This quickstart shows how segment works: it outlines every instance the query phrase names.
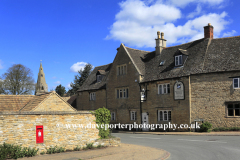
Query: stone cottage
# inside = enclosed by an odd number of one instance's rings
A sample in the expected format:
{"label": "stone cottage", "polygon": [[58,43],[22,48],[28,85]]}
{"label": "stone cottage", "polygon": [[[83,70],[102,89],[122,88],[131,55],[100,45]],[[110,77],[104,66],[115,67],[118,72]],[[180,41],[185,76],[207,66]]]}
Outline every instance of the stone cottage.
{"label": "stone cottage", "polygon": [[[105,106],[111,111],[112,119],[111,123],[126,123],[165,124],[170,122],[178,125],[183,124],[189,125],[199,121],[208,121],[213,124],[213,127],[234,127],[240,125],[240,79],[240,36],[213,39],[214,27],[209,23],[204,29],[204,38],[192,42],[170,47],[165,46],[167,41],[164,37],[164,33],[157,32],[156,45],[156,50],[150,52],[129,48],[122,44],[118,49],[118,51],[105,79],[98,80],[98,69],[93,71],[84,85],[79,89],[77,99],[80,101],[84,99],[86,104],[77,103],[77,110],[97,109],[99,107]],[[97,87],[92,90],[90,86],[100,86],[103,82],[105,86],[101,89]]]}

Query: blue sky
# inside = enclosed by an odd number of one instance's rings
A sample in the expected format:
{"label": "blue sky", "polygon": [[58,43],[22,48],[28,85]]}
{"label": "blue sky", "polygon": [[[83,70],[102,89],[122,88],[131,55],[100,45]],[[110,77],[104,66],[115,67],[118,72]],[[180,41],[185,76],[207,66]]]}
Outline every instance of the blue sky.
{"label": "blue sky", "polygon": [[107,64],[112,62],[117,52],[117,48],[123,43],[129,47],[149,51],[153,51],[155,46],[155,40],[157,31],[164,32],[167,42],[167,46],[171,46],[184,43],[198,39],[203,38],[203,26],[211,23],[214,27],[214,38],[234,36],[238,36],[240,32],[239,28],[240,24],[239,17],[240,13],[239,8],[240,2],[236,0],[163,0],[127,0],[123,1],[119,0],[89,0],[87,1],[78,0],[0,0],[0,75],[6,72],[6,70],[14,64],[23,64],[32,70],[36,81],[41,59],[49,90],[54,89],[57,85],[61,84],[66,87],[72,82],[77,71],[87,63],[97,66]]}

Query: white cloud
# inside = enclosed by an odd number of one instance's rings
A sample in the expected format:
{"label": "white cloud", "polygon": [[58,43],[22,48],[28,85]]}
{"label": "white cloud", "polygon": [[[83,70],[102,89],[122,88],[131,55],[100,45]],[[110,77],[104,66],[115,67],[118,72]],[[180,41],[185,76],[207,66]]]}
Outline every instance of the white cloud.
{"label": "white cloud", "polygon": [[219,5],[223,2],[225,1],[223,0],[166,0],[166,3],[169,4],[180,7],[184,7],[189,4],[192,3],[199,3],[197,4],[201,3],[204,4],[208,4],[212,6]]}
{"label": "white cloud", "polygon": [[0,69],[3,69],[3,64],[2,66],[3,63],[0,59]]}
{"label": "white cloud", "polygon": [[198,4],[197,7],[194,12],[189,13],[187,17],[188,18],[194,18],[194,17],[199,15],[202,11],[202,8],[200,4]]}
{"label": "white cloud", "polygon": [[[157,31],[164,32],[167,42],[167,46],[178,43],[185,43],[194,40],[199,39],[204,37],[204,31],[203,27],[210,23],[214,26],[214,37],[219,37],[221,33],[229,23],[230,22],[226,20],[227,14],[225,11],[219,14],[215,13],[211,13],[203,15],[194,19],[188,20],[182,25],[175,25],[174,22],[178,19],[183,18],[180,9],[176,7],[172,6],[165,5],[158,2],[154,3],[150,5],[146,5],[143,1],[137,0],[127,0],[127,1],[120,3],[120,12],[116,14],[116,22],[114,22],[111,28],[110,33],[105,39],[111,39],[118,40],[125,44],[129,46],[144,47],[155,47],[155,43],[154,40],[157,36]],[[198,11],[201,12],[200,6]],[[204,2],[206,1],[200,0]]]}
{"label": "white cloud", "polygon": [[61,82],[60,81],[56,81],[55,84],[61,84]]}
{"label": "white cloud", "polygon": [[71,72],[77,72],[82,69],[82,71],[87,63],[85,62],[78,62],[74,64],[70,67]]}
{"label": "white cloud", "polygon": [[52,79],[56,79],[58,77],[54,76],[53,75]]}
{"label": "white cloud", "polygon": [[70,89],[71,87],[69,82],[66,87],[66,88]]}
{"label": "white cloud", "polygon": [[223,34],[223,37],[229,37],[234,36],[237,32],[234,30],[230,31],[232,32],[227,32]]}

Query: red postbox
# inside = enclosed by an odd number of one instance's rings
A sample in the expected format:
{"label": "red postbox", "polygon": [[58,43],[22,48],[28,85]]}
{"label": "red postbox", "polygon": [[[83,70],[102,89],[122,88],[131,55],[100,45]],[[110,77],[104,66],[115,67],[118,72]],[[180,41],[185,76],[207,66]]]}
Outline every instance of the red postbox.
{"label": "red postbox", "polygon": [[39,126],[36,126],[36,143],[43,143],[44,138],[42,137],[44,136],[43,133],[43,125]]}

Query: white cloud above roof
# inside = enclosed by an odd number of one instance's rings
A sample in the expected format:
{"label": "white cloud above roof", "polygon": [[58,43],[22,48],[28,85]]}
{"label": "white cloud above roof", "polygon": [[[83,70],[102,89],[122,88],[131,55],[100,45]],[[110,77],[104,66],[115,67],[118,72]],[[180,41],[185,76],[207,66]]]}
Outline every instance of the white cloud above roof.
{"label": "white cloud above roof", "polygon": [[[228,14],[223,11],[219,13],[210,13],[202,14],[202,4],[220,5],[224,0],[198,0],[200,1],[192,0],[171,0],[171,2],[161,1],[155,1],[127,0],[120,3],[119,5],[121,10],[116,14],[115,18],[115,22],[111,26],[109,35],[106,36],[106,39],[118,40],[128,46],[137,47],[155,47],[155,43],[154,39],[157,38],[157,31],[164,32],[167,42],[167,46],[180,43],[184,43],[198,39],[203,38],[204,36],[204,31],[203,27],[210,23],[214,26],[214,38],[220,37],[222,33],[231,20],[227,20]],[[177,6],[182,6],[196,2],[196,9],[192,12],[188,13],[187,16],[183,16],[181,9]],[[181,20],[184,22],[178,25],[175,25],[177,20]]]}
{"label": "white cloud above roof", "polygon": [[76,72],[76,73],[82,69],[82,71],[87,63],[85,62],[78,62],[74,64],[70,67],[70,71],[72,72]]}

